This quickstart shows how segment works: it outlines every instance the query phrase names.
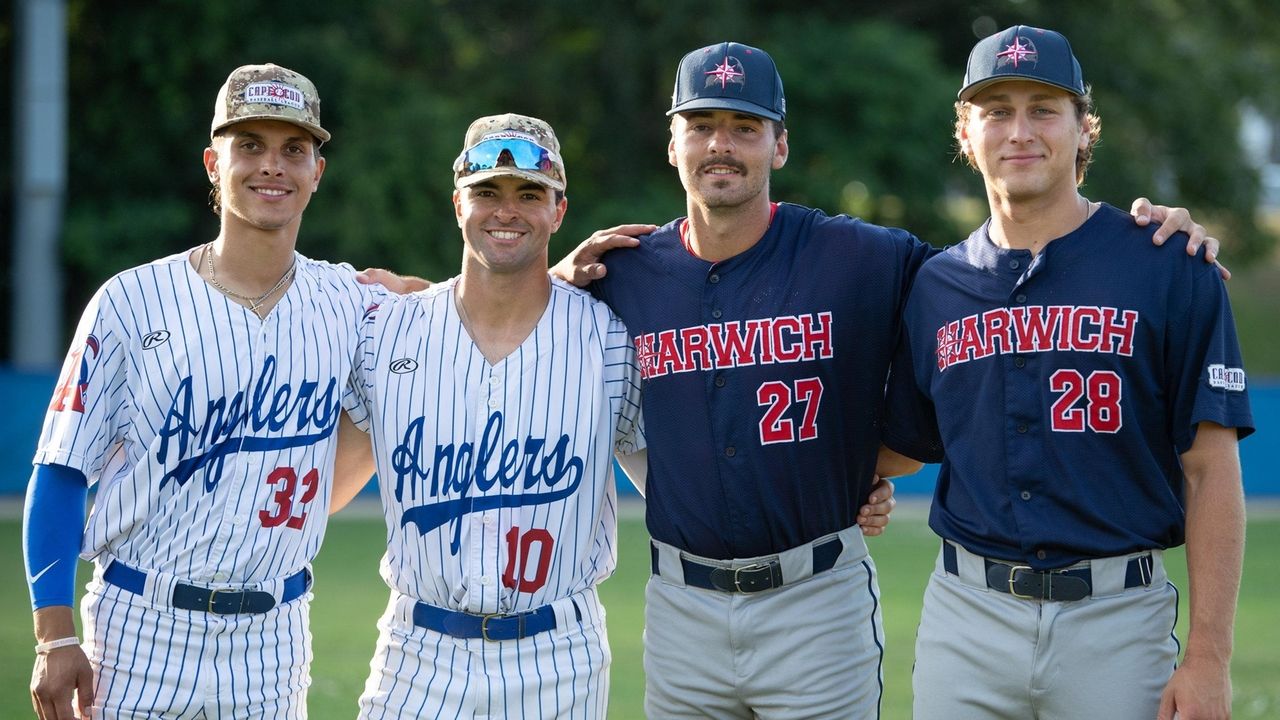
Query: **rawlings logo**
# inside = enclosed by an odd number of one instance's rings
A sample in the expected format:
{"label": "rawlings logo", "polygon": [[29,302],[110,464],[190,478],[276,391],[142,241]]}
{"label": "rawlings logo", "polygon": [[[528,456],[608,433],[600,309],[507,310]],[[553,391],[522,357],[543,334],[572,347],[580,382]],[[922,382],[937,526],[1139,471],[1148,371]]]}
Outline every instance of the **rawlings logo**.
{"label": "rawlings logo", "polygon": [[413,372],[419,367],[418,363],[413,359],[407,357],[394,360],[389,364],[389,369],[392,373],[399,374],[404,374]]}
{"label": "rawlings logo", "polygon": [[[414,523],[422,535],[451,522],[451,553],[459,553],[461,518],[467,514],[501,508],[553,503],[570,496],[579,488],[584,470],[584,461],[569,452],[570,437],[564,434],[550,448],[546,439],[527,436],[523,442],[513,438],[499,449],[504,421],[502,413],[494,411],[489,417],[479,445],[468,442],[437,445],[429,457],[424,446],[424,417],[417,418],[408,425],[401,443],[391,452],[391,469],[395,474],[394,494],[397,501],[402,500],[408,478],[410,499],[416,500],[420,489],[424,496],[439,501],[406,509],[401,518],[401,527]],[[513,488],[518,481],[523,492],[473,496],[470,492],[487,493],[497,485],[505,489]],[[548,489],[543,492],[530,492],[540,486]],[[485,474],[492,464],[492,475]]]}
{"label": "rawlings logo", "polygon": [[158,330],[147,334],[142,338],[141,345],[144,350],[148,350],[153,349],[167,342],[170,338],[170,333],[165,330]]}

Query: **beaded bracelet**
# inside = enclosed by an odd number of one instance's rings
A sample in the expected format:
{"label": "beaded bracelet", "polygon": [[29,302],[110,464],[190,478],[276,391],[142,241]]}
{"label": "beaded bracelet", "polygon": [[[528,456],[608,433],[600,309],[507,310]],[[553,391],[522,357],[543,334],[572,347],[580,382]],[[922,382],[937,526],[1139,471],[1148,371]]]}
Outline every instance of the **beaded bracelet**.
{"label": "beaded bracelet", "polygon": [[70,636],[42,643],[35,645],[34,649],[37,654],[45,654],[54,649],[80,644],[78,637]]}

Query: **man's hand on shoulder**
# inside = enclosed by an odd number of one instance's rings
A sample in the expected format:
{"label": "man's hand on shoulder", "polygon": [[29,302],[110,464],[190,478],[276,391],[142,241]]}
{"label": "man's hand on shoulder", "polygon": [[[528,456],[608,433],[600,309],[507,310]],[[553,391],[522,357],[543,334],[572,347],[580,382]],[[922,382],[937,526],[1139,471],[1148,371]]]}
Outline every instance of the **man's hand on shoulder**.
{"label": "man's hand on shoulder", "polygon": [[355,274],[357,281],[363,284],[382,284],[388,291],[398,294],[406,294],[427,289],[432,285],[431,281],[414,276],[399,275],[389,270],[378,268],[368,268]]}
{"label": "man's hand on shoulder", "polygon": [[584,287],[593,281],[605,277],[607,269],[600,259],[606,252],[617,248],[634,247],[639,244],[638,237],[655,231],[658,226],[645,224],[628,224],[597,231],[584,241],[568,255],[550,269],[551,274],[577,287]]}
{"label": "man's hand on shoulder", "polygon": [[1205,227],[1195,222],[1186,208],[1155,205],[1147,198],[1140,197],[1133,202],[1130,212],[1139,226],[1145,227],[1153,221],[1159,224],[1152,240],[1155,245],[1161,245],[1176,232],[1185,232],[1189,238],[1185,251],[1190,255],[1195,255],[1203,244],[1205,248],[1205,261],[1216,265],[1224,280],[1230,280],[1231,272],[1217,260],[1221,241],[1208,235]]}

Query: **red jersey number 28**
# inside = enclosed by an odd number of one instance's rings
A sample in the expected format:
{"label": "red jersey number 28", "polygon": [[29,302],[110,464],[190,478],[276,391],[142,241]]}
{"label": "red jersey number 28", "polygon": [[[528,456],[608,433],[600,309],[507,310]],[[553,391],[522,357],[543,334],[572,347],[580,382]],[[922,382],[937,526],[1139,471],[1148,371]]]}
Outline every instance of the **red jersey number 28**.
{"label": "red jersey number 28", "polygon": [[[1060,394],[1051,407],[1051,430],[1058,432],[1084,432],[1086,428],[1097,433],[1117,433],[1122,425],[1121,403],[1122,395],[1122,381],[1115,372],[1103,370],[1091,372],[1086,378],[1076,369],[1059,369],[1050,376],[1050,391]],[[1077,407],[1083,398],[1083,407]]]}

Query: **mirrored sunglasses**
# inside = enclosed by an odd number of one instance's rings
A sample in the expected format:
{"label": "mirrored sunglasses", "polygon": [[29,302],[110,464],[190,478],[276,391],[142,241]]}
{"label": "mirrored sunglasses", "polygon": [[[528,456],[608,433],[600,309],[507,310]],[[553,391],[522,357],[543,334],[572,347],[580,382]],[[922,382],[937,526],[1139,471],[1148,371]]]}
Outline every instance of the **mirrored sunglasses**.
{"label": "mirrored sunglasses", "polygon": [[522,170],[540,172],[558,180],[561,180],[557,167],[558,158],[555,153],[531,141],[515,138],[504,138],[483,141],[463,151],[454,163],[453,170],[460,178],[483,171],[504,167],[512,167]]}

